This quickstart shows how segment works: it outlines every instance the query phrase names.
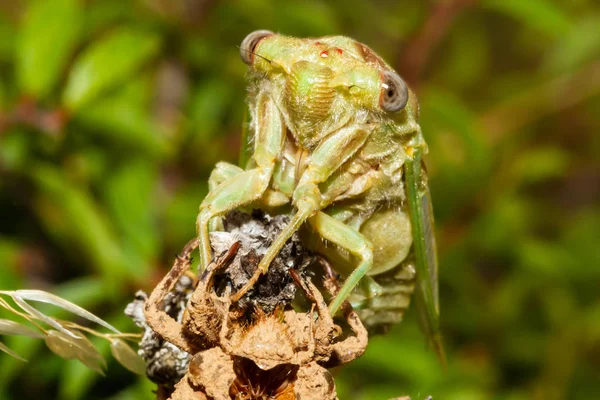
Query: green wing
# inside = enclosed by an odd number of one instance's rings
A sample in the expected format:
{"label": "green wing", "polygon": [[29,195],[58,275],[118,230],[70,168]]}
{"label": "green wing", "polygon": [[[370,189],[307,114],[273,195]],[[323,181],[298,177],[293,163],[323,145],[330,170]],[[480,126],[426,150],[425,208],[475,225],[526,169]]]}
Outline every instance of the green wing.
{"label": "green wing", "polygon": [[408,159],[405,165],[405,179],[407,196],[412,229],[417,281],[416,294],[416,302],[422,327],[443,364],[446,364],[439,323],[438,269],[436,242],[435,244],[433,214],[426,172],[422,163],[423,148],[416,147],[412,159]]}
{"label": "green wing", "polygon": [[240,151],[239,162],[238,166],[244,169],[247,167],[247,164],[252,154],[253,149],[252,147],[253,135],[250,131],[250,114],[247,108],[244,114],[244,121],[242,127],[240,145]]}

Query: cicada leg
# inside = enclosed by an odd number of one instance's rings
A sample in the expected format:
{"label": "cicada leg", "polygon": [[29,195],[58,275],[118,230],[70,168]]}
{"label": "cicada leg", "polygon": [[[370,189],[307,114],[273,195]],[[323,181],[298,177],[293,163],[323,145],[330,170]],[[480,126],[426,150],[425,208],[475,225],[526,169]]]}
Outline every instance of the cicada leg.
{"label": "cicada leg", "polygon": [[[218,162],[215,167],[212,171],[209,178],[208,182],[209,192],[214,191],[219,185],[228,180],[244,172],[243,169],[235,165],[225,162]],[[210,220],[209,225],[209,232],[223,230],[222,222],[220,217],[215,217]]]}
{"label": "cicada leg", "polygon": [[340,129],[325,140],[315,149],[307,166],[303,173],[293,194],[293,204],[297,210],[290,222],[280,233],[268,249],[255,272],[248,282],[232,297],[232,301],[237,301],[254,285],[261,275],[267,271],[271,263],[288,240],[301,226],[310,217],[321,209],[321,194],[318,185],[328,179],[346,161],[360,149],[368,137],[370,132],[367,126],[359,125]]}
{"label": "cicada leg", "polygon": [[244,294],[253,287],[263,273],[267,272],[271,262],[272,262],[288,240],[300,227],[312,213],[316,212],[315,208],[307,205],[300,209],[298,211],[292,218],[290,222],[277,237],[271,245],[261,260],[256,270],[253,275],[243,287],[231,297],[232,301],[239,301]]}
{"label": "cicada leg", "polygon": [[257,168],[242,172],[230,177],[211,190],[200,206],[200,212],[197,218],[197,226],[201,260],[201,270],[205,269],[211,259],[211,250],[209,238],[209,222],[214,217],[222,215],[241,206],[249,203],[261,197],[267,188],[272,175],[275,163],[282,149],[284,138],[285,127],[282,117],[273,100],[267,95],[258,96],[256,107],[256,121],[255,150],[253,156]]}
{"label": "cicada leg", "polygon": [[349,226],[322,212],[319,212],[309,219],[310,226],[323,238],[339,246],[359,258],[360,261],[358,267],[347,277],[339,291],[329,305],[329,309],[332,315],[336,313],[344,301],[350,294],[354,288],[365,275],[373,265],[373,248],[371,243],[360,233]]}
{"label": "cicada leg", "polygon": [[[212,172],[208,180],[209,192],[213,191],[224,182],[244,172],[243,169],[235,165],[225,162],[218,162]],[[285,194],[279,191],[267,188],[259,200],[260,204],[266,208],[273,208],[289,203],[289,198]],[[222,222],[220,217],[214,217],[209,224],[209,232],[223,230]],[[274,175],[273,180],[275,181],[277,177]]]}
{"label": "cicada leg", "polygon": [[225,162],[218,162],[215,167],[212,171],[208,181],[209,191],[211,192],[215,190],[219,185],[226,181],[231,179],[237,175],[244,172],[243,169],[235,165]]}

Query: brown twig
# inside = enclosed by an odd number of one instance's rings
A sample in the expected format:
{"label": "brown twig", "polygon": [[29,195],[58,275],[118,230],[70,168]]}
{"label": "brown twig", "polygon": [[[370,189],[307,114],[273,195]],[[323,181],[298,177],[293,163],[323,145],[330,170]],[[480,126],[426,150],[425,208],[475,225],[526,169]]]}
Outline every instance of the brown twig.
{"label": "brown twig", "polygon": [[418,34],[411,40],[407,44],[404,51],[396,64],[403,77],[410,85],[414,90],[419,84],[421,75],[432,54],[444,37],[457,17],[466,9],[475,4],[478,0],[453,0],[449,1],[441,1],[436,4],[429,15]]}
{"label": "brown twig", "polygon": [[190,267],[190,255],[198,246],[198,240],[194,239],[187,243],[180,255],[177,256],[172,269],[168,273],[155,288],[152,292],[146,303],[145,311],[146,321],[149,326],[164,339],[185,351],[189,353],[194,353],[196,349],[190,345],[181,328],[181,324],[176,321],[162,309],[162,302],[167,293],[172,290],[179,279]]}

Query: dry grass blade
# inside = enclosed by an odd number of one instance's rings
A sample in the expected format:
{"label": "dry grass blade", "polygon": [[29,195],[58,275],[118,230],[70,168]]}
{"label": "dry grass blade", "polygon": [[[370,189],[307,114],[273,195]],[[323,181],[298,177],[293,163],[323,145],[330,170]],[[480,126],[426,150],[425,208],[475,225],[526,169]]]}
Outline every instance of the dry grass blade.
{"label": "dry grass blade", "polygon": [[121,332],[105,321],[79,306],[76,305],[60,297],[40,290],[16,290],[15,295],[24,300],[43,302],[54,305],[100,325],[118,334]]}
{"label": "dry grass blade", "polygon": [[112,339],[111,342],[111,350],[112,354],[117,361],[127,369],[134,373],[142,376],[146,376],[146,365],[143,359],[126,343],[122,340],[118,339]]}
{"label": "dry grass blade", "polygon": [[61,357],[69,360],[74,359],[78,359],[89,368],[104,376],[103,368],[107,367],[104,360],[98,351],[88,339],[82,336],[69,336],[59,331],[54,330],[50,330],[45,338],[46,345],[55,353]]}
{"label": "dry grass blade", "polygon": [[4,319],[0,319],[0,335],[15,335],[26,336],[36,338],[42,338],[45,336],[40,332],[36,331],[23,325],[13,321]]}
{"label": "dry grass blade", "polygon": [[22,361],[27,362],[27,360],[22,357],[18,354],[16,353],[1,342],[0,343],[0,351],[2,351],[17,359]]}
{"label": "dry grass blade", "polygon": [[[13,321],[5,319],[0,319],[0,335],[18,335],[44,339],[49,349],[66,360],[77,359],[87,367],[103,375],[106,364],[102,356],[81,330],[103,337],[111,342],[111,350],[116,359],[127,369],[137,374],[144,375],[146,367],[144,361],[122,340],[98,333],[91,329],[79,326],[69,322],[62,322],[46,315],[32,306],[27,301],[33,301],[42,302],[54,305],[88,320],[95,322],[113,331],[118,335],[122,335],[117,329],[86,310],[62,298],[40,290],[20,290],[16,291],[0,291],[0,294],[10,295],[14,301],[26,314],[21,313],[9,306],[5,305],[10,311],[27,319],[34,324],[36,320],[43,322],[53,328],[47,331],[38,326],[44,332],[39,332]],[[21,360],[26,361],[21,357],[3,344],[0,343],[0,349],[12,356]]]}
{"label": "dry grass blade", "polygon": [[44,322],[62,333],[77,339],[77,336],[62,326],[59,322],[52,318],[47,316],[30,305],[25,301],[13,293],[12,297],[15,303],[31,316],[39,320]]}

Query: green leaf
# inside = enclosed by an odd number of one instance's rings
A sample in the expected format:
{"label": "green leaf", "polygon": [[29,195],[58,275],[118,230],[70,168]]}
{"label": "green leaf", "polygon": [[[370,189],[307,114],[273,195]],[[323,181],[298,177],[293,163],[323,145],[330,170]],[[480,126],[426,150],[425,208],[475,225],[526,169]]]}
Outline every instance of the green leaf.
{"label": "green leaf", "polygon": [[600,55],[600,35],[599,31],[600,21],[600,13],[587,15],[575,25],[565,35],[561,36],[547,58],[545,68],[551,72],[558,73],[575,69],[595,59],[597,60]]}
{"label": "green leaf", "polygon": [[110,397],[110,400],[136,400],[144,398],[147,394],[156,390],[155,384],[149,379],[140,377],[136,382],[124,389],[114,396]]}
{"label": "green leaf", "polygon": [[176,248],[196,234],[194,226],[188,223],[190,216],[198,214],[198,199],[202,199],[206,196],[207,190],[207,186],[204,181],[181,187],[173,194],[167,206],[165,213],[164,231],[163,234],[166,241],[166,247],[172,246]]}
{"label": "green leaf", "polygon": [[[1,111],[6,108],[7,108],[8,99],[8,95],[6,85],[3,80],[0,79],[0,111]],[[3,34],[0,30],[0,36]],[[0,23],[1,25],[1,20]]]}
{"label": "green leaf", "polygon": [[[92,388],[99,380],[103,384],[107,383],[106,379],[110,379],[98,374],[93,370],[80,363],[67,363],[63,368],[60,374],[57,378],[58,382],[58,391],[56,398],[67,400],[77,400],[87,398],[93,393]],[[94,338],[93,343],[103,357],[108,357],[108,341],[98,338]],[[111,367],[109,375],[115,376]]]}
{"label": "green leaf", "polygon": [[541,144],[538,148],[529,150],[520,155],[514,164],[514,171],[516,176],[528,183],[533,183],[554,178],[559,178],[566,174],[570,163],[568,153],[561,149],[556,147],[542,147]]}
{"label": "green leaf", "polygon": [[[44,342],[40,340],[32,340],[29,338],[21,336],[11,336],[6,338],[6,343],[11,351],[23,359],[27,360],[36,359],[36,362],[39,358],[39,351],[44,351]],[[0,381],[0,393],[7,393],[3,390],[7,383],[14,381],[16,376],[23,376],[25,372],[30,370],[31,365],[27,365],[20,363],[15,363],[13,359],[9,357],[0,357],[0,371],[2,371],[2,378]]]}
{"label": "green leaf", "polygon": [[18,171],[26,168],[27,161],[30,155],[31,146],[31,142],[27,136],[21,129],[17,129],[7,132],[2,135],[2,140],[0,146],[0,163],[4,169],[11,171]]}
{"label": "green leaf", "polygon": [[164,133],[152,120],[147,112],[118,97],[109,96],[94,103],[94,107],[88,107],[81,110],[76,120],[93,130],[91,131],[99,136],[104,136],[118,143],[124,143],[137,151],[146,152],[154,158],[161,158],[167,156],[172,150],[170,145],[167,141]]}
{"label": "green leaf", "polygon": [[152,33],[131,29],[122,28],[94,43],[77,59],[71,71],[63,97],[64,104],[71,110],[77,110],[106,91],[122,83],[133,74],[145,63],[157,54],[160,47],[160,38]]}
{"label": "green leaf", "polygon": [[139,11],[129,2],[125,2],[121,0],[104,0],[100,1],[86,2],[86,9],[85,22],[82,31],[82,36],[86,38],[94,36],[97,32],[106,30],[112,26],[134,20],[139,19]]}
{"label": "green leaf", "polygon": [[147,161],[138,158],[113,171],[112,176],[107,179],[103,192],[114,223],[121,233],[123,247],[129,252],[134,260],[138,262],[139,273],[143,275],[147,271],[153,260],[157,255],[157,250],[159,246],[158,229],[155,211],[155,195],[158,178],[155,166]]}
{"label": "green leaf", "polygon": [[82,258],[81,264],[91,264],[108,279],[115,284],[119,282],[124,283],[121,279],[129,273],[129,277],[138,276],[135,270],[126,270],[129,267],[123,256],[117,239],[108,220],[99,206],[88,192],[68,181],[64,175],[54,168],[42,166],[33,169],[32,176],[40,191],[35,201],[35,210],[38,214],[47,231],[59,241],[65,250],[74,256]]}
{"label": "green leaf", "polygon": [[17,63],[16,68],[19,84],[23,92],[40,97],[44,97],[50,92],[58,80],[76,45],[83,17],[80,2],[76,0],[43,0],[32,2],[26,12],[25,20],[19,33],[16,58]]}
{"label": "green leaf", "polygon": [[[22,286],[22,281],[21,277],[22,269],[20,266],[20,258],[22,254],[23,248],[21,243],[11,240],[0,235],[0,282],[2,282],[2,288],[8,290]],[[0,164],[2,161],[0,156],[0,158]],[[0,185],[0,192],[2,189]]]}
{"label": "green leaf", "polygon": [[493,9],[511,16],[518,20],[527,26],[546,34],[551,37],[557,37],[568,32],[572,24],[568,15],[558,6],[554,2],[539,0],[487,0],[483,2],[484,7]]}
{"label": "green leaf", "polygon": [[4,15],[0,14],[0,60],[4,61],[12,58],[14,51],[15,43],[15,36],[14,32],[15,28],[11,23]]}
{"label": "green leaf", "polygon": [[448,45],[447,56],[437,72],[441,78],[453,85],[453,88],[457,88],[477,86],[486,70],[489,68],[490,56],[490,50],[485,36],[480,34],[482,21],[476,20],[461,24],[454,29],[454,33],[451,37]]}
{"label": "green leaf", "polygon": [[230,84],[219,77],[215,77],[204,82],[194,90],[190,103],[189,115],[194,127],[194,134],[205,138],[209,138],[214,136],[220,128],[220,120],[227,114],[229,105],[231,104],[234,93]]}
{"label": "green leaf", "polygon": [[339,16],[334,10],[331,4],[327,2],[317,1],[303,1],[301,2],[284,2],[279,5],[278,16],[275,21],[276,24],[281,24],[282,28],[290,29],[289,27],[294,26],[294,31],[298,31],[297,35],[310,35],[311,33],[326,34],[333,34],[340,31],[340,20]]}

